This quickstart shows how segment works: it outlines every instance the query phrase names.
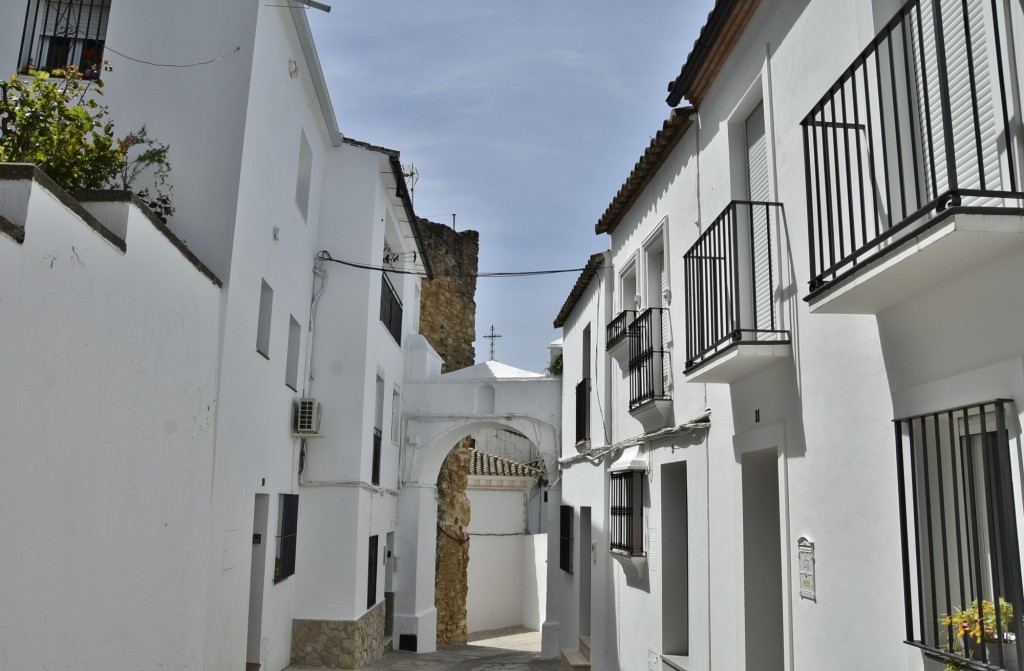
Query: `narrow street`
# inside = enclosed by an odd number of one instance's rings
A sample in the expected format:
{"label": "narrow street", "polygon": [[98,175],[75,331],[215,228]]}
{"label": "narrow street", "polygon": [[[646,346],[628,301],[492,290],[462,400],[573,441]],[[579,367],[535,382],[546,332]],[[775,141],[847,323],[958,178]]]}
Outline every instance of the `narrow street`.
{"label": "narrow street", "polygon": [[401,651],[390,652],[383,658],[364,669],[382,671],[477,671],[501,669],[509,671],[555,671],[560,668],[558,659],[540,660],[541,637],[539,632],[516,629],[472,635],[469,645],[445,647],[434,653],[419,654]]}

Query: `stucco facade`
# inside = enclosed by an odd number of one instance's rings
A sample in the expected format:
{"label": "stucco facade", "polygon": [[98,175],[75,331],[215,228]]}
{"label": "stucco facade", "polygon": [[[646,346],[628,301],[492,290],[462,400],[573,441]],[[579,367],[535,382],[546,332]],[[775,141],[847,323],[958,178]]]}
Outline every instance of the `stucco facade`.
{"label": "stucco facade", "polygon": [[[719,2],[678,79],[670,87],[676,109],[599,223],[610,250],[589,267],[555,323],[564,328],[562,504],[570,506],[572,572],[556,569],[548,579],[560,583],[561,645],[568,655],[589,645],[592,669],[940,669],[942,654],[983,655],[958,645],[940,620],[973,598],[1018,600],[1023,349],[1015,343],[1020,279],[1020,184],[1012,176],[1020,162],[1018,63],[1005,54],[1021,33],[1021,7],[1014,2],[970,5],[974,74],[968,78],[961,4],[827,1]],[[934,446],[986,444],[992,481],[968,506],[1009,505],[1002,521],[981,515],[982,544],[1000,538],[975,578],[958,568],[954,539],[977,457],[935,460]],[[995,132],[973,127],[941,104],[952,90],[976,79],[978,119],[991,119]],[[939,24],[948,43],[945,60],[923,48]],[[623,507],[642,528],[623,538]],[[654,332],[652,358],[631,346]],[[988,658],[994,668],[1018,668],[997,650]],[[682,426],[710,409],[710,428]],[[624,498],[623,483],[643,489],[639,499]],[[589,406],[582,432],[571,409]],[[982,57],[993,83],[981,81]],[[950,161],[929,167],[931,153]]]}

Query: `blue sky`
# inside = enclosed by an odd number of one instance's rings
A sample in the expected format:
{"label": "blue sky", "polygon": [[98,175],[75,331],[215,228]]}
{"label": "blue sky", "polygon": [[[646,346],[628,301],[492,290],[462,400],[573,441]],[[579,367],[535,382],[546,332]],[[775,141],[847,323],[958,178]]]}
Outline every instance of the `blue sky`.
{"label": "blue sky", "polygon": [[[710,0],[546,0],[334,0],[332,13],[308,12],[340,127],[344,135],[401,151],[403,163],[414,163],[421,176],[414,190],[417,215],[449,225],[454,212],[456,229],[480,231],[480,271],[527,271],[582,267],[590,255],[608,248],[608,237],[594,234],[594,226],[671,110],[665,102],[667,85],[678,73],[714,1]],[[477,290],[477,362],[488,359],[488,342],[481,337],[492,324],[503,337],[496,342],[496,360],[518,367],[541,372],[548,363],[547,344],[561,336],[551,325],[579,274],[574,273],[533,278],[480,278]]]}

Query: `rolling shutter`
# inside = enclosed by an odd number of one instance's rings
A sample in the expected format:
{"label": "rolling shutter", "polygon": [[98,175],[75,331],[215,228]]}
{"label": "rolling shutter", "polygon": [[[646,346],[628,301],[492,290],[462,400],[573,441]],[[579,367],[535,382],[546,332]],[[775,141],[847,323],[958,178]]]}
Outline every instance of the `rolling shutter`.
{"label": "rolling shutter", "polygon": [[[754,329],[771,329],[771,310],[772,290],[770,284],[770,252],[767,209],[763,207],[752,206],[751,208],[740,208],[737,214],[741,225],[749,220],[751,226],[750,235],[752,250],[752,300]],[[764,203],[770,200],[770,183],[763,103],[759,103],[745,122],[746,154],[749,201]],[[741,227],[736,233],[745,234]]]}

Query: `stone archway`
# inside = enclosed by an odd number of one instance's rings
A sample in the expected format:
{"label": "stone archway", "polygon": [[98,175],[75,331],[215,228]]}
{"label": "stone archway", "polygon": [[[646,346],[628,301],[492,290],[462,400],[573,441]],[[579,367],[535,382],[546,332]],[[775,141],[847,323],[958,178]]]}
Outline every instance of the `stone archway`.
{"label": "stone archway", "polygon": [[437,610],[437,634],[436,641],[438,645],[464,645],[467,641],[468,629],[467,616],[469,547],[470,541],[468,529],[471,518],[471,507],[467,492],[469,467],[474,440],[471,436],[457,442],[443,462],[437,482],[438,515],[435,557],[435,606]]}

